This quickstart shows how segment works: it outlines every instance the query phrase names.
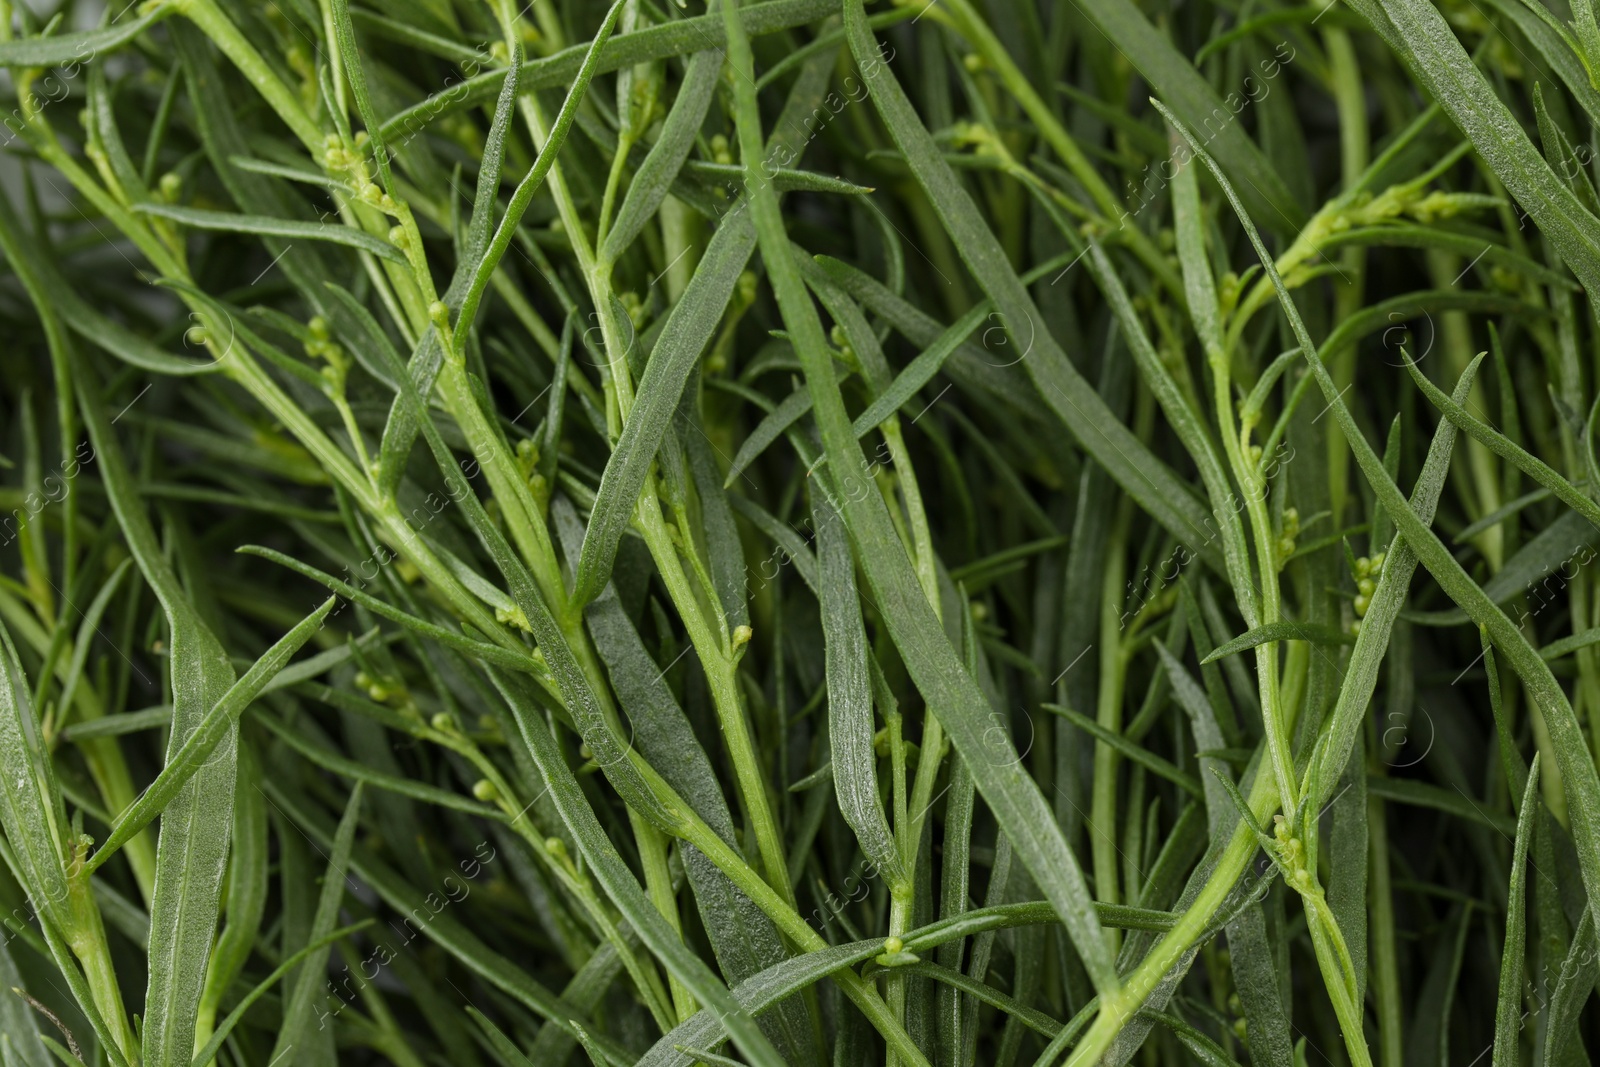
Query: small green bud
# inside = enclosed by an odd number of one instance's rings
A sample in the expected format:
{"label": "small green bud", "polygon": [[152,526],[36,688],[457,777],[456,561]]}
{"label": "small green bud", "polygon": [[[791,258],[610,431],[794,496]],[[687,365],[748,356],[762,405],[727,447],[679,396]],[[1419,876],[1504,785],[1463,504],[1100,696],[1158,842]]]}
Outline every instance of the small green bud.
{"label": "small green bud", "polygon": [[511,609],[501,608],[496,608],[496,621],[505,624],[512,625],[524,632],[531,632],[531,626],[521,608],[514,605]]}

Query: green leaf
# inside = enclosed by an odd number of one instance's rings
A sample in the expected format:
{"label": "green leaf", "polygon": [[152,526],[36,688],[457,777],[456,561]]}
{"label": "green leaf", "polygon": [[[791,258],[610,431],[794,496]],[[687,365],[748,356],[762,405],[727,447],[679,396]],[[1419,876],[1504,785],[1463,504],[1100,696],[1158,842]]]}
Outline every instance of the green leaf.
{"label": "green leaf", "polygon": [[1483,808],[1475,801],[1455,789],[1450,789],[1413,779],[1372,776],[1367,783],[1367,790],[1372,795],[1398,803],[1440,811],[1458,818],[1490,827],[1503,833],[1514,831],[1514,820],[1498,811],[1490,811]]}
{"label": "green leaf", "polygon": [[205,1067],[213,1062],[216,1054],[248,1010],[279,981],[312,954],[322,952],[339,941],[371,926],[376,920],[368,919],[327,933],[313,940],[286,958],[266,977],[241,999],[190,1063],[190,1067]]}
{"label": "green leaf", "polygon": [[1492,1067],[1516,1067],[1520,1062],[1520,1037],[1524,1016],[1522,1011],[1523,971],[1526,950],[1527,858],[1531,832],[1540,810],[1537,790],[1540,758],[1536,753],[1531,765],[1528,780],[1522,795],[1512,854],[1505,929],[1496,1012]]}
{"label": "green leaf", "polygon": [[[1174,695],[1189,717],[1198,752],[1217,751],[1226,744],[1213,708],[1205,692],[1163,643],[1157,642],[1155,647],[1169,678]],[[1227,775],[1227,766],[1221,761],[1200,756],[1199,763],[1208,819],[1208,830],[1212,841],[1223,840],[1231,834],[1235,824],[1228,812],[1227,795],[1217,776]]]}
{"label": "green leaf", "polygon": [[[586,1013],[551,992],[521,968],[488,947],[455,918],[427,902],[427,893],[410,885],[396,871],[357,845],[351,852],[350,869],[394,910],[407,917],[403,922],[406,942],[422,936],[431,940],[473,972],[564,1032],[573,1033],[573,1020],[586,1020]],[[293,818],[295,824],[323,846],[331,846],[336,833],[325,816],[307,806],[309,798],[299,791],[290,792],[269,777],[262,783],[271,800]],[[477,844],[468,860],[480,874],[489,864],[500,861],[500,854],[486,839]],[[609,1042],[605,1045],[614,1064],[626,1064],[630,1059],[621,1048]],[[411,926],[411,916],[426,917]]]}
{"label": "green leaf", "polygon": [[883,809],[874,742],[876,727],[869,670],[869,652],[844,520],[821,494],[814,494],[812,504],[817,544],[820,611],[825,642],[828,713],[828,740],[832,761],[832,778],[839,809],[873,868],[887,878],[891,891],[906,884],[907,875]]}
{"label": "green leaf", "polygon": [[1269,936],[1263,907],[1259,902],[1247,908],[1226,926],[1233,978],[1245,1015],[1247,1040],[1264,1062],[1276,1064],[1293,1063],[1291,1025],[1278,972],[1273,943]]}
{"label": "green leaf", "polygon": [[1327,336],[1321,349],[1330,360],[1367,336],[1386,332],[1409,319],[1430,317],[1437,312],[1457,310],[1487,315],[1528,314],[1527,304],[1502,294],[1472,290],[1448,289],[1418,291],[1374,302],[1357,310],[1338,324]]}
{"label": "green leaf", "polygon": [[0,1047],[3,1051],[6,1067],[48,1067],[49,1062],[38,1028],[39,1018],[18,993],[23,989],[23,979],[7,945],[10,937],[0,937],[0,989],[11,994],[0,998]]}
{"label": "green leaf", "polygon": [[[1241,95],[1234,91],[1226,101],[1131,0],[1085,0],[1083,11],[1114,48],[1144,76],[1154,93],[1171,102],[1177,117],[1206,135],[1206,144],[1215,143],[1215,152],[1228,161],[1224,172],[1247,191],[1243,198],[1251,212],[1269,218],[1272,230],[1295,233],[1307,218],[1303,206],[1295,203],[1285,183],[1247,133],[1238,116],[1248,107],[1248,99],[1239,101],[1239,108],[1229,102]],[[1286,58],[1279,47],[1271,62],[1275,77],[1297,58],[1293,48]],[[1264,64],[1260,74],[1268,75]]]}
{"label": "green leaf", "polygon": [[469,655],[519,671],[538,671],[538,662],[528,655],[482,641],[475,640],[402,611],[325,573],[273,550],[245,544],[238,549],[239,553],[268,559],[318,582],[340,595],[383,617],[399,623],[411,631]]}
{"label": "green leaf", "polygon": [[1458,1002],[1456,991],[1472,913],[1472,905],[1458,905],[1434,942],[1431,964],[1417,996],[1416,1017],[1407,1038],[1405,1055],[1407,1064],[1436,1064],[1440,1067],[1448,1067],[1450,1017]]}
{"label": "green leaf", "polygon": [[503,1031],[475,1007],[468,1005],[466,1011],[484,1032],[495,1052],[500,1058],[505,1067],[534,1067],[534,1061],[528,1058]]}
{"label": "green leaf", "polygon": [[[601,264],[613,264],[632,243],[659,208],[678,176],[700,131],[721,76],[723,56],[718,48],[695,52],[686,65],[676,98],[661,127],[660,134],[633,177],[610,229],[596,255]],[[706,18],[721,19],[716,6],[708,3]]]}
{"label": "green leaf", "polygon": [[976,980],[959,971],[934,963],[920,961],[895,965],[891,973],[925,976],[953,989],[969,995],[981,1002],[997,1009],[1028,1028],[1047,1037],[1054,1037],[1061,1029],[1061,1023],[985,983]]}
{"label": "green leaf", "polygon": [[[1499,243],[1486,242],[1476,234],[1457,233],[1430,226],[1390,222],[1380,226],[1356,227],[1328,235],[1318,246],[1324,252],[1346,247],[1403,247],[1440,250],[1463,256],[1489,267],[1501,267],[1523,275],[1539,283],[1569,289],[1575,288],[1572,279],[1564,273],[1540,263]],[[1453,291],[1440,289],[1441,294]]]}
{"label": "green leaf", "polygon": [[[1021,413],[1040,425],[1052,425],[1055,418],[1026,377],[1026,372],[1013,363],[997,363],[995,357],[971,340],[959,343],[941,368],[966,394],[987,399],[996,406]],[[820,255],[815,262],[828,277],[868,309],[881,316],[914,345],[926,349],[936,344],[947,328],[882,283],[845,263]],[[1022,276],[1024,284],[1054,275],[1071,261],[1070,256],[1059,257]],[[1000,327],[1001,321],[991,310],[990,321]]]}
{"label": "green leaf", "polygon": [[44,37],[31,37],[0,42],[0,65],[11,67],[59,67],[75,69],[82,64],[93,63],[102,56],[121,47],[178,10],[178,5],[173,3],[159,3],[143,14],[122,24],[89,31],[74,32]]}
{"label": "green leaf", "polygon": [[283,1008],[282,1020],[269,1061],[276,1060],[303,1044],[305,1030],[313,1021],[313,998],[323,996],[331,941],[327,940],[335,927],[347,886],[347,875],[355,834],[359,824],[364,785],[358,781],[351,793],[332,843],[332,849],[308,940],[312,943],[322,942],[322,947],[311,952],[297,974]]}
{"label": "green leaf", "polygon": [[859,438],[886,420],[903,406],[938,373],[946,361],[970,335],[992,312],[992,304],[986,301],[980,303],[940,335],[938,339],[908,364],[852,424]]}
{"label": "green leaf", "polygon": [[1520,496],[1496,509],[1465,527],[1452,539],[1455,544],[1466,544],[1485,530],[1498,526],[1532,505],[1548,498],[1552,495],[1549,490],[1540,488]]}
{"label": "green leaf", "polygon": [[[1453,423],[1464,433],[1516,467],[1596,526],[1600,528],[1600,505],[1550,467],[1472,414],[1428,380],[1413,360],[1407,359],[1405,364],[1413,380],[1426,397]],[[1469,366],[1467,373],[1473,375],[1486,354],[1481,352]]]}
{"label": "green leaf", "polygon": [[1173,1032],[1183,1046],[1205,1067],[1239,1067],[1238,1063],[1204,1033],[1173,1015],[1161,1012],[1147,1010],[1142,1014],[1159,1022]]}
{"label": "green leaf", "polygon": [[27,683],[8,630],[0,623],[0,749],[0,824],[4,829],[22,876],[23,887],[47,919],[64,929],[69,920],[64,909],[68,898],[66,866],[72,842],[53,768],[28,691]]}
{"label": "green leaf", "polygon": [[[779,192],[802,191],[835,195],[864,196],[875,192],[872,188],[816,172],[782,167],[766,167],[764,180]],[[738,164],[728,164],[689,159],[684,166],[684,173],[691,177],[719,183],[726,182],[729,189],[742,189],[744,185],[743,167]]]}
{"label": "green leaf", "polygon": [[[1595,558],[1595,547],[1600,544],[1600,530],[1579,513],[1570,511],[1562,514],[1526,543],[1482,586],[1485,594],[1495,605],[1505,605],[1520,594],[1528,595],[1531,610],[1519,609],[1519,618],[1532,618],[1549,605],[1551,594],[1567,584],[1577,572]],[[1409,611],[1406,616],[1410,621],[1431,626],[1454,626],[1469,622],[1469,615],[1460,607],[1428,612]]]}
{"label": "green leaf", "polygon": [[234,738],[239,718],[265,687],[297,651],[319,631],[338,598],[330,597],[268,650],[195,722],[180,745],[174,745],[160,774],[131,807],[121,814],[107,839],[89,860],[85,868],[92,872],[167,808],[200,770],[207,765],[219,745]]}
{"label": "green leaf", "polygon": [[[593,73],[602,74],[657,59],[723,48],[727,42],[721,14],[714,12],[646,27],[607,42]],[[504,69],[494,69],[455,84],[394,115],[383,124],[382,133],[387,140],[395,140],[420,129],[456,109],[469,107],[495,97],[507,75]],[[753,35],[771,34],[813,22],[837,12],[836,0],[772,0],[747,6],[742,13],[746,31]],[[572,46],[551,56],[523,63],[518,76],[524,92],[571,85],[585,60],[588,43]]]}
{"label": "green leaf", "polygon": [[1592,993],[1600,967],[1596,961],[1597,941],[1593,909],[1585,909],[1573,937],[1547,1005],[1543,1062],[1551,1064],[1569,1062],[1573,1053],[1582,1049],[1579,1021],[1581,1011]]}
{"label": "green leaf", "polygon": [[657,339],[637,388],[636,400],[604,470],[585,536],[572,601],[580,606],[593,599],[608,580],[616,553],[692,370],[722,318],[757,240],[748,211],[732,211],[713,237],[685,292],[674,305]]}
{"label": "green leaf", "polygon": [[689,398],[698,391],[691,386],[680,409],[680,419],[689,431],[679,435],[686,440],[690,473],[700,505],[703,533],[706,541],[712,580],[728,626],[732,629],[749,624],[748,568],[724,480],[713,452],[714,446],[701,423],[697,407]]}
{"label": "green leaf", "polygon": [[209,1039],[218,1007],[255,947],[268,896],[269,841],[265,798],[259,787],[260,770],[250,749],[244,748],[239,759],[239,785],[235,794],[228,889],[225,905],[226,922],[210,960],[196,1036]]}
{"label": "green leaf", "polygon": [[[462,269],[469,271],[467,284],[461,295],[459,313],[454,328],[454,356],[461,359],[482,296],[518,229],[524,214],[534,195],[555,163],[587,90],[596,73],[600,53],[622,13],[626,0],[615,0],[591,42],[575,78],[532,166],[514,191],[507,208],[486,248],[478,256],[476,247],[469,246],[469,255],[463,259]],[[501,129],[496,158],[485,160],[492,167],[482,178],[492,185],[487,192],[480,186],[479,201],[475,206],[473,220],[475,227],[487,223],[487,211],[480,215],[479,208],[493,202],[492,188],[498,177],[498,152],[503,144],[504,130],[509,123],[515,91],[509,76],[495,117]],[[513,56],[513,63],[520,63],[520,56]]]}
{"label": "green leaf", "polygon": [[1548,661],[1559,659],[1578,650],[1600,642],[1600,628],[1594,628],[1560,639],[1540,648],[1539,653],[1541,657]]}
{"label": "green leaf", "polygon": [[262,714],[258,721],[289,747],[320,767],[353,780],[359,785],[368,785],[440,807],[462,812],[493,821],[508,822],[509,818],[499,809],[464,797],[456,792],[428,785],[403,776],[391,775],[330,752],[303,736],[291,726],[269,714]]}
{"label": "green leaf", "polygon": [[1335,627],[1319,624],[1290,621],[1280,621],[1258,627],[1217,647],[1203,659],[1201,663],[1209,663],[1265,643],[1287,640],[1299,640],[1323,646],[1355,643],[1356,637]]}
{"label": "green leaf", "polygon": [[802,385],[793,391],[764,417],[744,439],[734,457],[724,482],[724,488],[732,486],[772,443],[785,433],[811,409],[811,395]]}
{"label": "green leaf", "polygon": [[192,375],[208,373],[219,369],[221,362],[192,360],[176,357],[99,312],[78,296],[49,257],[43,255],[32,238],[23,232],[8,204],[0,204],[0,247],[13,264],[26,264],[18,270],[26,284],[38,290],[38,297],[55,309],[63,326],[132,366],[155,373],[171,375]]}
{"label": "green leaf", "polygon": [[1363,4],[1359,9],[1410,63],[1411,70],[1467,136],[1491,170],[1532,216],[1541,232],[1590,294],[1600,292],[1600,220],[1584,208],[1572,190],[1562,183],[1526,135],[1518,121],[1477,68],[1437,8],[1425,0],[1399,0],[1382,6]]}
{"label": "green leaf", "polygon": [[1172,782],[1196,797],[1203,796],[1201,782],[1175,765],[1122,735],[1104,727],[1095,720],[1064,706],[1045,702],[1044,709],[1063,717],[1098,740],[1114,748],[1131,761],[1160,777]]}
{"label": "green leaf", "polygon": [[[747,1012],[754,1015],[826,976],[869,960],[883,952],[883,939],[871,939],[807,953],[785,961],[737,985],[731,992]],[[974,910],[909,931],[902,939],[905,951],[921,953],[961,938],[978,935],[986,931],[1059,921],[1051,906],[1044,902],[1027,902]],[[725,1023],[714,1011],[702,1009],[669,1033],[660,1037],[635,1067],[688,1067],[694,1061],[680,1052],[679,1047],[714,1047],[726,1034]],[[1100,921],[1120,928],[1162,930],[1170,928],[1169,914],[1119,906],[1096,905]]]}
{"label": "green leaf", "polygon": [[567,828],[601,885],[652,952],[704,1005],[718,1013],[730,1037],[754,1065],[782,1066],[783,1060],[738,1001],[697,956],[690,952],[656,909],[611,844],[543,720],[514,680],[492,667],[488,670],[497,688],[514,709],[518,725]]}
{"label": "green leaf", "polygon": [[141,203],[133,206],[136,211],[169,219],[195,229],[249,234],[294,240],[298,239],[324,241],[351,247],[403,265],[407,262],[403,253],[391,243],[347,226],[305,222],[268,216],[248,215],[152,203]]}

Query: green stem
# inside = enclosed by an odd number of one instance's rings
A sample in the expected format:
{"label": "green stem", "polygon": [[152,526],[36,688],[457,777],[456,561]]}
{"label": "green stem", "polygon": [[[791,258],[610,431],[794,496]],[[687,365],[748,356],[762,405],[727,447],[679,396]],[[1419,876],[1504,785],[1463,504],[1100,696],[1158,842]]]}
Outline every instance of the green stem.
{"label": "green stem", "polygon": [[84,850],[81,845],[74,861],[75,870],[68,870],[67,916],[70,927],[64,932],[68,943],[81,964],[97,1011],[118,1041],[122,1053],[130,1064],[139,1064],[139,1047],[126,1013],[98,906],[94,900],[88,877],[81,874]]}
{"label": "green stem", "polygon": [[[1102,998],[1095,1020],[1067,1060],[1067,1067],[1089,1067],[1098,1063],[1124,1025],[1131,1020],[1173,967],[1207,930],[1213,916],[1226,900],[1260,848],[1253,830],[1242,819],[1194,901],[1114,994]],[[1273,775],[1257,773],[1247,802],[1259,821],[1265,821],[1278,808],[1278,793]]]}
{"label": "green stem", "polygon": [[[767,882],[758,877],[736,852],[704,823],[690,813],[682,830],[681,838],[700,850],[772,919],[782,934],[803,953],[826,950],[829,945]],[[892,1054],[913,1067],[931,1067],[925,1057],[869,981],[848,968],[832,973],[832,978],[886,1040]],[[659,778],[645,766],[641,766],[649,783],[665,800],[671,789],[657,788]]]}
{"label": "green stem", "polygon": [[678,557],[677,548],[667,532],[652,480],[648,479],[636,513],[636,521],[701,662],[723,734],[743,808],[750,821],[766,877],[788,908],[796,908],[796,899],[788,877],[787,858],[768,791],[767,777],[758,758],[738,682],[737,665],[731,649],[721,647]]}
{"label": "green stem", "polygon": [[1391,885],[1386,819],[1383,799],[1369,793],[1368,800],[1369,878],[1368,884],[1369,930],[1369,953],[1372,991],[1375,1003],[1379,1038],[1379,1062],[1382,1067],[1403,1067],[1403,1012],[1396,946],[1396,932]]}
{"label": "green stem", "polygon": [[[1329,59],[1335,103],[1339,114],[1342,184],[1347,193],[1356,189],[1367,169],[1370,139],[1366,115],[1366,86],[1348,31],[1331,25],[1322,33]],[[1340,263],[1344,278],[1335,282],[1334,324],[1343,322],[1360,309],[1364,287],[1365,249],[1350,247],[1341,254]],[[1336,528],[1343,525],[1344,504],[1348,495],[1349,456],[1343,434],[1336,425],[1326,429],[1331,507]],[[1339,387],[1346,388],[1354,381],[1356,349],[1352,345],[1336,355],[1331,370]]]}
{"label": "green stem", "polygon": [[[1097,724],[1114,733],[1121,732],[1123,691],[1127,661],[1122,651],[1121,606],[1126,566],[1126,542],[1130,507],[1125,499],[1119,507],[1113,530],[1107,540],[1101,593],[1099,635],[1099,677]],[[1118,870],[1120,854],[1116,834],[1118,800],[1117,789],[1119,757],[1116,749],[1103,741],[1095,742],[1090,826],[1096,900],[1113,906],[1120,901]],[[1112,953],[1118,950],[1121,932],[1107,927],[1104,933]]]}
{"label": "green stem", "polygon": [[1320,970],[1343,1034],[1346,1049],[1354,1067],[1372,1067],[1372,1059],[1365,1040],[1362,1007],[1356,997],[1355,979],[1353,965],[1347,946],[1327,904],[1321,888],[1317,886],[1310,892],[1302,892],[1308,924]]}
{"label": "green stem", "polygon": [[325,146],[323,132],[302,105],[300,100],[267,63],[255,47],[212,0],[172,0],[179,13],[187,17],[221,49],[246,77],[311,154],[314,159],[320,159]]}

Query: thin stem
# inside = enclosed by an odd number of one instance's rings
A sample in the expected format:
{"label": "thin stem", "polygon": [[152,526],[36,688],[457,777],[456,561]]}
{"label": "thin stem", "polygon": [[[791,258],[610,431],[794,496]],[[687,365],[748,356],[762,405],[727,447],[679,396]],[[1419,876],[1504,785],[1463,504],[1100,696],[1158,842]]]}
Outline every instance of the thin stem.
{"label": "thin stem", "polygon": [[[1098,1063],[1124,1025],[1131,1020],[1172,968],[1205,934],[1214,915],[1229,896],[1261,846],[1251,828],[1241,819],[1217,862],[1192,904],[1125,980],[1120,990],[1101,1000],[1096,1017],[1067,1062],[1067,1067],[1089,1067]],[[1257,773],[1247,801],[1258,821],[1266,821],[1279,805],[1274,776]]]}
{"label": "thin stem", "polygon": [[[1120,600],[1125,580],[1126,543],[1130,507],[1125,499],[1118,510],[1113,530],[1107,541],[1100,602],[1099,647],[1100,681],[1096,719],[1099,725],[1115,733],[1121,732],[1123,687],[1127,662],[1122,650]],[[1100,902],[1113,905],[1119,902],[1118,880],[1119,852],[1116,836],[1118,799],[1117,788],[1119,759],[1116,749],[1102,741],[1095,742],[1091,810],[1091,846],[1096,896]],[[1114,953],[1120,945],[1120,931],[1105,929],[1106,942]]]}

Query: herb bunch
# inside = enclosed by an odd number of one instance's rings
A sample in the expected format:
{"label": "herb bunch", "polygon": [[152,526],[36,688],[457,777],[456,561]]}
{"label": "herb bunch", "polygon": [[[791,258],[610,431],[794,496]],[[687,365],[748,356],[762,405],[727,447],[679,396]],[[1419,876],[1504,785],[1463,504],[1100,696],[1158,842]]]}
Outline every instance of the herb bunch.
{"label": "herb bunch", "polygon": [[607,4],[178,0],[0,9],[0,58],[15,96],[0,187],[0,310],[7,338],[0,604],[0,1065],[593,1064],[1547,1064],[1587,1063],[1600,965],[1600,610],[1597,422],[1600,34],[1590,4],[1329,4],[796,0]]}

